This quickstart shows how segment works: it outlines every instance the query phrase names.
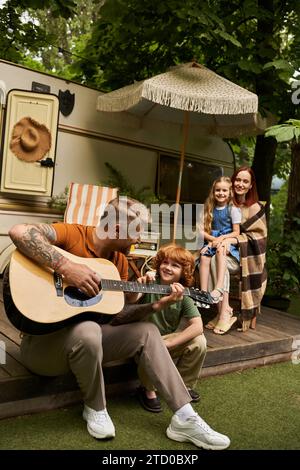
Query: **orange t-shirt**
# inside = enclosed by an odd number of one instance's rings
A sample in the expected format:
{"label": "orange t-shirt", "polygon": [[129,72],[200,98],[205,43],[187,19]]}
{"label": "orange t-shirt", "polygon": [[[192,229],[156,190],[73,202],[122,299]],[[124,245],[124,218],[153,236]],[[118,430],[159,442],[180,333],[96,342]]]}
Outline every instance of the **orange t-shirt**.
{"label": "orange t-shirt", "polygon": [[[98,258],[94,251],[94,246],[92,232],[93,234],[93,227],[76,224],[55,223],[51,225],[55,230],[57,239],[55,244],[66,251],[77,256],[85,258]],[[126,281],[128,278],[128,262],[126,257],[124,254],[115,251],[109,259],[117,268],[120,274],[121,279]]]}

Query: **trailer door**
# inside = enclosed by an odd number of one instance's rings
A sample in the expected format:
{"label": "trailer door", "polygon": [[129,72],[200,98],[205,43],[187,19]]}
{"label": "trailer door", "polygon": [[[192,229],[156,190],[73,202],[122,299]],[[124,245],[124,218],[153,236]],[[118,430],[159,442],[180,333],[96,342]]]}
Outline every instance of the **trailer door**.
{"label": "trailer door", "polygon": [[[57,95],[30,92],[22,90],[12,90],[8,93],[6,107],[5,122],[3,132],[1,187],[1,192],[29,195],[52,196],[52,191],[55,161],[57,133],[59,106]],[[29,134],[15,135],[18,123],[26,121],[26,117],[28,122],[36,122],[36,128],[33,126],[28,130]],[[43,145],[49,134],[51,143],[49,149],[45,152],[39,153],[42,143],[39,138],[43,140]],[[12,141],[18,141],[18,137],[22,139],[17,152],[16,148],[19,145],[12,146]],[[34,139],[38,139],[35,143]]]}

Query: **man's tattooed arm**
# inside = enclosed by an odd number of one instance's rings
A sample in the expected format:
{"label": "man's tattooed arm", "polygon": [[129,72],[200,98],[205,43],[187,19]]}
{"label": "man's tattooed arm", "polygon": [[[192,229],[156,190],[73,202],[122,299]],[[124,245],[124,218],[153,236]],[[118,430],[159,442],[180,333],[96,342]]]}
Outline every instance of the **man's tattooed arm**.
{"label": "man's tattooed arm", "polygon": [[29,224],[15,225],[9,232],[10,237],[18,249],[24,254],[38,263],[38,264],[50,267],[56,270],[66,261],[66,258],[61,254],[52,246],[56,240],[56,233],[53,227],[47,224],[39,224],[35,225]]}
{"label": "man's tattooed arm", "polygon": [[147,304],[125,304],[123,310],[117,314],[112,320],[110,324],[114,326],[144,320],[147,316],[155,311],[153,307],[154,304],[149,303]]}

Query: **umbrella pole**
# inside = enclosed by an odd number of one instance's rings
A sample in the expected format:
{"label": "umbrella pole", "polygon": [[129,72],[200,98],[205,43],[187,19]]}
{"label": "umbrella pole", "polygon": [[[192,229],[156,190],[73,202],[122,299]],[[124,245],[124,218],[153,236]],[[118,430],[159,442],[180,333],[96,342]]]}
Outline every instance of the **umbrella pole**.
{"label": "umbrella pole", "polygon": [[175,243],[177,226],[179,207],[180,198],[181,192],[181,188],[183,169],[185,154],[186,146],[188,138],[189,122],[189,112],[185,110],[184,115],[183,138],[181,148],[180,165],[178,182],[177,189],[175,205],[174,220],[173,233],[172,242]]}

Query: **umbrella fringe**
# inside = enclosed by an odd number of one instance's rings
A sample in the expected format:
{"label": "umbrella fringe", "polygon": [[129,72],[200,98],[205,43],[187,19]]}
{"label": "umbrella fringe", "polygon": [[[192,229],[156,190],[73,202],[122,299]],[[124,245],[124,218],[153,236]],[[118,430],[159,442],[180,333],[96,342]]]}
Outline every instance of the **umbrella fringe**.
{"label": "umbrella fringe", "polygon": [[217,99],[201,97],[201,102],[199,102],[199,97],[187,96],[180,95],[152,85],[147,81],[145,80],[142,92],[142,97],[150,101],[173,108],[185,110],[186,111],[199,112],[207,114],[240,114],[255,113],[257,110],[257,103],[255,103],[254,94],[248,97],[241,98],[241,100],[232,102],[231,98],[225,98],[215,97]]}
{"label": "umbrella fringe", "polygon": [[[109,92],[106,99],[106,95],[99,95],[97,109],[101,111],[112,112],[119,112],[124,111],[130,108],[135,105],[141,100],[143,83],[142,81],[138,87],[136,83],[127,87],[127,94],[124,94],[124,91],[118,95],[118,90],[114,91],[113,97]],[[100,106],[99,101],[101,104]]]}

